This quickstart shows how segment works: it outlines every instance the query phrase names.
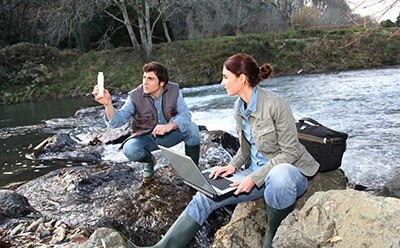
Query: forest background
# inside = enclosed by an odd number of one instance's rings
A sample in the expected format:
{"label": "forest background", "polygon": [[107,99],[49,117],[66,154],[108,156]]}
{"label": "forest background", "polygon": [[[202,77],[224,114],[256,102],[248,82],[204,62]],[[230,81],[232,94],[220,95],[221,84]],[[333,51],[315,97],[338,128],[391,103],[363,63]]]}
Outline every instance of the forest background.
{"label": "forest background", "polygon": [[86,1],[68,0],[45,1],[41,0],[2,0],[0,12],[0,80],[2,87],[0,104],[89,95],[100,70],[105,73],[106,86],[113,93],[125,93],[141,83],[141,68],[144,62],[156,60],[169,66],[172,80],[185,87],[215,83],[219,81],[223,59],[237,52],[250,53],[262,63],[271,63],[277,75],[355,69],[400,64],[400,12],[396,21],[386,20],[379,23],[372,17],[354,14],[346,1],[340,0],[134,0],[90,0]]}

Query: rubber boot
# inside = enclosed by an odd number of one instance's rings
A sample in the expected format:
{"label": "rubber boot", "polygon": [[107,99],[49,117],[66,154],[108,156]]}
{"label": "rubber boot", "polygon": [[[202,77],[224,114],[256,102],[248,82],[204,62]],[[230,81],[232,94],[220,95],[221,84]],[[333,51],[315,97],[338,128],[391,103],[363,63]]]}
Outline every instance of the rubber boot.
{"label": "rubber boot", "polygon": [[155,159],[154,155],[151,154],[149,161],[145,162],[144,161],[143,177],[143,181],[149,181],[153,179],[154,175],[154,167],[156,163],[156,159]]}
{"label": "rubber boot", "polygon": [[272,248],[272,241],[279,226],[282,221],[294,208],[294,204],[290,206],[287,208],[281,210],[275,209],[266,204],[267,216],[268,225],[268,229],[265,235],[264,239],[263,248]]}
{"label": "rubber boot", "polygon": [[190,146],[189,146],[185,144],[185,154],[190,157],[194,162],[197,166],[199,163],[200,149],[200,145]]}
{"label": "rubber boot", "polygon": [[[183,248],[190,242],[197,232],[201,227],[197,222],[184,212],[183,212],[169,229],[167,232],[159,242],[153,246],[144,248]],[[129,247],[140,248],[140,247],[135,245],[129,240]]]}

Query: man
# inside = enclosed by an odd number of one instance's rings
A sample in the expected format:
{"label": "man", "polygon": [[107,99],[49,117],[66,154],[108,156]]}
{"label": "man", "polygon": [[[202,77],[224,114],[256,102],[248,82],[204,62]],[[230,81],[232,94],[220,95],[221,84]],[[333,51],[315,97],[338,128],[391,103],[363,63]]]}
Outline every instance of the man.
{"label": "man", "polygon": [[143,80],[142,84],[130,92],[124,105],[118,110],[113,107],[111,97],[108,90],[104,89],[103,96],[99,98],[98,85],[95,86],[92,93],[95,97],[96,101],[105,106],[105,120],[108,127],[113,128],[120,127],[131,120],[132,134],[123,144],[123,151],[126,157],[130,160],[144,163],[144,168],[143,175],[144,181],[151,180],[154,174],[155,157],[150,153],[158,148],[158,144],[168,147],[175,145],[184,140],[185,145],[185,152],[197,165],[199,160],[200,138],[198,126],[191,119],[191,115],[177,84],[167,81],[169,80],[167,68],[163,65],[157,62],[151,62],[143,66]]}

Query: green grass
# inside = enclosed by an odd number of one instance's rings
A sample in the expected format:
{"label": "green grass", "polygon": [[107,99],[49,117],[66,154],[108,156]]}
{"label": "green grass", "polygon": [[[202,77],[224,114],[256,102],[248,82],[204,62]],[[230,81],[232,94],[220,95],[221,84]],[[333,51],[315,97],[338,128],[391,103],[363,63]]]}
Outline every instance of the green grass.
{"label": "green grass", "polygon": [[14,45],[0,50],[0,80],[2,84],[3,92],[0,96],[0,104],[42,100],[52,98],[74,97],[90,94],[95,83],[98,71],[103,71],[105,76],[105,86],[113,93],[125,93],[141,83],[143,64],[152,60],[158,61],[166,65],[169,69],[171,80],[179,83],[181,87],[189,87],[219,82],[221,78],[222,62],[228,57],[239,52],[249,53],[257,59],[260,64],[269,63],[273,66],[275,75],[295,74],[298,70],[303,69],[303,73],[312,73],[373,67],[400,64],[400,33],[398,28],[368,30],[364,29],[347,29],[339,28],[330,30],[309,30],[291,31],[277,34],[273,33],[218,37],[191,41],[178,41],[154,45],[152,58],[148,59],[141,58],[141,52],[136,51],[132,48],[121,48],[99,51],[91,51],[82,55],[70,50],[61,51],[55,48],[25,43]]}

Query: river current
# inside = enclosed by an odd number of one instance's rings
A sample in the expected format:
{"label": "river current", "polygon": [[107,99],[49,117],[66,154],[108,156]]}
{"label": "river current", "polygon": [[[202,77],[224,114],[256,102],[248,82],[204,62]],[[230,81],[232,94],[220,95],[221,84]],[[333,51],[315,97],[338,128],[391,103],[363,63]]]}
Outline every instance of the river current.
{"label": "river current", "polygon": [[[352,183],[359,184],[375,189],[379,189],[391,178],[395,171],[400,169],[400,150],[398,146],[400,138],[400,66],[387,68],[351,71],[332,73],[278,77],[262,82],[261,86],[280,95],[289,102],[296,119],[304,117],[311,117],[329,128],[348,133],[347,149],[342,160],[342,168],[349,179]],[[78,109],[98,105],[90,98],[84,99],[71,99],[54,102],[30,103],[5,106],[0,106],[0,187],[9,188],[14,184],[33,179],[55,169],[75,165],[74,161],[31,161],[25,158],[25,154],[32,152],[33,147],[38,144],[45,138],[59,132],[67,132],[86,129],[103,123],[97,123],[93,120],[80,120],[72,116]],[[210,130],[224,130],[236,136],[234,129],[233,110],[233,104],[236,98],[227,96],[222,86],[218,84],[182,89],[185,100],[192,112],[192,118],[197,124],[206,126]],[[127,160],[115,146],[108,146],[103,155],[103,160],[118,162]]]}

